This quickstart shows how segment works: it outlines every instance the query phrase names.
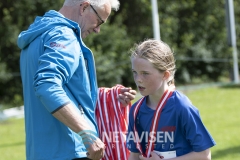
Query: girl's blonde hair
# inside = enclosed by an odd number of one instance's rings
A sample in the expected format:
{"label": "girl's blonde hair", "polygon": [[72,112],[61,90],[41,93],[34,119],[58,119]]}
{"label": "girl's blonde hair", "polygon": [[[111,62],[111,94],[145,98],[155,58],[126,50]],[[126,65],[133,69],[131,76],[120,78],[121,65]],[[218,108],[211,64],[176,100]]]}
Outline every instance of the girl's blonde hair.
{"label": "girl's blonde hair", "polygon": [[149,61],[151,63],[152,63],[155,68],[161,72],[168,71],[171,73],[168,83],[170,86],[170,84],[174,84],[174,75],[176,70],[175,61],[174,57],[173,52],[167,44],[160,40],[148,39],[138,44],[135,44],[134,48],[131,49],[131,59],[134,58],[142,58]]}

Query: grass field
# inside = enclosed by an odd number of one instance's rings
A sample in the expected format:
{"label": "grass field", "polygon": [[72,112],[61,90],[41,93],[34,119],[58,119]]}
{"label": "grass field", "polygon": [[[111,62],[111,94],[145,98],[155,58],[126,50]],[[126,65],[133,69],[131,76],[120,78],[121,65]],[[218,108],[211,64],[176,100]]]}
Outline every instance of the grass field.
{"label": "grass field", "polygon": [[[240,86],[227,86],[225,87],[216,87],[206,88],[194,90],[181,90],[189,97],[192,102],[199,110],[203,121],[206,126],[213,137],[217,144],[211,149],[212,153],[212,160],[240,160],[240,104],[239,98],[240,92]],[[0,122],[0,159],[5,160],[25,160],[24,120],[22,119],[13,120],[14,119],[3,122]]]}
{"label": "grass field", "polygon": [[209,131],[212,135],[217,144],[211,149],[212,153],[212,160],[240,160],[240,135],[239,137],[240,131],[240,103],[239,99],[240,91],[240,86],[224,86],[226,87],[221,87],[201,89],[193,92],[187,92],[188,97],[190,98],[192,102],[199,110],[203,121]]}
{"label": "grass field", "polygon": [[25,138],[24,123],[24,119],[11,119],[11,120],[0,122],[0,159],[3,160],[25,160]]}

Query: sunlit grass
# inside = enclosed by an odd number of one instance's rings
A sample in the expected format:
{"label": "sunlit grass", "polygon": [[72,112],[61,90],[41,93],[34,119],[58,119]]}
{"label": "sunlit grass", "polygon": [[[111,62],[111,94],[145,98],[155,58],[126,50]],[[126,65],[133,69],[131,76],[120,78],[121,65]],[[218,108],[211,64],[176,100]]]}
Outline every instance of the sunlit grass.
{"label": "sunlit grass", "polygon": [[0,122],[0,156],[2,160],[25,160],[25,138],[24,123],[24,119],[13,119],[2,122]]}
{"label": "sunlit grass", "polygon": [[214,87],[212,88],[201,89],[193,92],[187,92],[188,97],[190,98],[192,102],[199,110],[203,121],[209,131],[213,137],[217,144],[211,149],[212,153],[212,159],[223,160],[231,160],[240,159],[240,135],[239,137],[240,131],[240,103],[239,99],[240,93],[240,87],[233,88],[231,87],[219,88],[221,87]]}

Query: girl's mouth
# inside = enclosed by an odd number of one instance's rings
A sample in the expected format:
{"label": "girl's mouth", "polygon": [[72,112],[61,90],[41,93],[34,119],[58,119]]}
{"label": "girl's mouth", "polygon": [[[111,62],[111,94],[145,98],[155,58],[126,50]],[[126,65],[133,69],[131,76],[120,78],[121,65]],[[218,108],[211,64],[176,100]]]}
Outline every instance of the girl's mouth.
{"label": "girl's mouth", "polygon": [[143,91],[145,88],[141,86],[138,86],[139,91]]}

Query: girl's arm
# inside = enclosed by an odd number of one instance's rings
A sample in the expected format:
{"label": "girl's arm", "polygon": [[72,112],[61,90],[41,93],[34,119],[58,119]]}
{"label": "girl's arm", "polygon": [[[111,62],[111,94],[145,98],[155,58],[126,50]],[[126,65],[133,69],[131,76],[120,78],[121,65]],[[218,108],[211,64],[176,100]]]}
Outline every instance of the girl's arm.
{"label": "girl's arm", "polygon": [[138,153],[130,152],[130,154],[128,160],[140,160],[139,157],[140,153]]}
{"label": "girl's arm", "polygon": [[211,160],[211,153],[210,149],[206,149],[206,150],[199,152],[191,152],[182,156],[177,157],[175,158],[170,159],[172,160],[194,160],[192,159],[197,160]]}

